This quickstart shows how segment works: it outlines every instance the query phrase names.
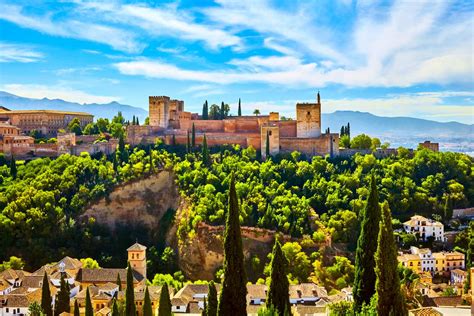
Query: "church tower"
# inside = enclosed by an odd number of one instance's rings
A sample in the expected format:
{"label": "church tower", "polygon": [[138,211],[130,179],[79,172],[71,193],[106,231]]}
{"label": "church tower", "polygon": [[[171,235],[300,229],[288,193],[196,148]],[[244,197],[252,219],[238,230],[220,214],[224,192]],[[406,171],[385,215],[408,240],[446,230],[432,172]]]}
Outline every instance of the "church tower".
{"label": "church tower", "polygon": [[136,243],[127,249],[128,255],[128,261],[133,270],[134,270],[142,275],[145,279],[147,278],[146,271],[146,247],[138,243]]}

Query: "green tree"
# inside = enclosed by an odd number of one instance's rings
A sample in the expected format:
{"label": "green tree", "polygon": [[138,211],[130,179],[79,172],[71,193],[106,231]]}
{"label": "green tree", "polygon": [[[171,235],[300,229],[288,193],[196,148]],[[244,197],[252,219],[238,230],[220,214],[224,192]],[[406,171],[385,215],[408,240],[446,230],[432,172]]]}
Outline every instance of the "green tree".
{"label": "green tree", "polygon": [[74,133],[77,135],[82,135],[82,131],[80,123],[80,120],[77,118],[73,118],[69,123],[67,127],[68,131],[72,132],[70,133]]}
{"label": "green tree", "polygon": [[148,287],[146,287],[144,296],[143,311],[143,316],[153,316],[153,312],[152,307],[150,296],[148,289]]}
{"label": "green tree", "polygon": [[208,148],[207,143],[206,135],[204,134],[203,138],[202,151],[202,160],[204,164],[204,165],[208,166],[210,163],[210,157]]}
{"label": "green tree", "polygon": [[136,313],[136,309],[134,296],[133,277],[133,271],[130,265],[130,263],[128,263],[127,272],[127,279],[126,288],[125,303],[126,301],[125,314],[128,315],[135,315]]}
{"label": "green tree", "polygon": [[255,109],[253,112],[254,115],[256,116],[260,115],[260,110],[259,109]]}
{"label": "green tree", "polygon": [[[467,273],[466,272],[467,276],[464,285],[464,293],[468,293],[471,283],[471,275],[470,271],[473,266],[474,240],[474,222],[471,222],[469,226],[468,233],[469,238],[468,239],[469,241],[466,253],[465,260],[466,260],[465,265]],[[471,289],[471,291],[474,291],[474,289]]]}
{"label": "green tree", "polygon": [[357,244],[355,266],[355,278],[353,291],[354,297],[354,306],[356,311],[360,311],[363,304],[369,304],[371,298],[375,292],[375,283],[376,281],[374,256],[377,249],[377,242],[381,213],[377,188],[374,174],[371,175],[370,192],[365,209],[361,211],[361,232]]}
{"label": "green tree", "polygon": [[274,306],[270,305],[266,305],[266,306],[259,309],[257,313],[257,316],[285,316],[288,314],[280,314]]}
{"label": "green tree", "polygon": [[212,104],[210,108],[209,115],[212,120],[218,120],[220,117],[220,109],[218,105],[214,104]]}
{"label": "green tree", "polygon": [[112,316],[118,316],[120,315],[118,307],[117,301],[114,297],[113,301],[112,312]]}
{"label": "green tree", "polygon": [[79,306],[76,298],[74,301],[74,316],[80,316],[80,311]]}
{"label": "green tree", "polygon": [[360,134],[352,139],[350,144],[350,148],[356,149],[360,149],[364,150],[371,149],[372,145],[372,140],[369,135],[364,134]]}
{"label": "green tree", "polygon": [[377,277],[376,284],[376,292],[377,302],[376,307],[378,315],[383,316],[388,316],[407,315],[403,294],[401,292],[400,281],[397,268],[398,264],[397,255],[397,247],[393,233],[391,213],[388,203],[384,202],[382,209],[382,219],[379,226],[378,242],[377,250],[375,254],[375,264],[376,262],[375,272]]}
{"label": "green tree", "polygon": [[216,287],[215,286],[214,281],[211,280],[208,285],[208,297],[207,312],[207,316],[215,316],[217,315],[218,303]]}
{"label": "green tree", "polygon": [[350,148],[350,145],[351,141],[348,135],[344,135],[340,138],[339,145],[340,143],[340,147],[345,148]]}
{"label": "green tree", "polygon": [[270,142],[269,131],[267,131],[266,136],[266,140],[265,149],[266,159],[270,159]]}
{"label": "green tree", "polygon": [[30,314],[28,315],[33,316],[40,316],[44,315],[43,311],[41,307],[37,302],[34,302],[29,305],[28,310]]}
{"label": "green tree", "polygon": [[224,239],[224,273],[218,308],[218,316],[231,315],[247,315],[246,308],[246,296],[247,292],[246,285],[246,277],[244,265],[244,259],[240,227],[240,221],[239,217],[240,211],[235,185],[235,177],[232,173],[229,191],[229,195],[227,215]]}
{"label": "green tree", "polygon": [[191,143],[189,130],[187,130],[187,139],[186,148],[186,152],[189,153],[191,152]]}
{"label": "green tree", "polygon": [[284,315],[289,312],[290,308],[289,297],[289,282],[287,276],[287,265],[288,263],[282,251],[281,246],[277,239],[273,248],[272,257],[270,265],[271,266],[270,281],[266,304],[270,306],[274,306],[280,315]]}
{"label": "green tree", "polygon": [[121,291],[122,289],[122,282],[120,276],[119,272],[118,274],[117,272],[117,278],[116,283],[118,286],[118,290]]}
{"label": "green tree", "polygon": [[0,272],[1,272],[8,269],[20,270],[24,268],[25,263],[22,259],[15,256],[11,256],[9,259],[9,261],[3,261],[2,265],[1,263],[0,266]]}
{"label": "green tree", "polygon": [[17,175],[17,169],[16,162],[13,156],[13,154],[10,161],[10,174],[13,179],[16,179]]}
{"label": "green tree", "polygon": [[43,311],[46,316],[51,316],[53,315],[52,310],[52,299],[49,284],[49,280],[45,271],[43,278],[42,285],[42,293],[41,306]]}
{"label": "green tree", "polygon": [[97,261],[91,258],[84,258],[79,260],[82,262],[82,268],[85,269],[99,269],[100,267]]}
{"label": "green tree", "polygon": [[208,120],[209,118],[209,111],[208,106],[208,102],[207,99],[203,105],[202,118],[204,120]]}
{"label": "green tree", "polygon": [[195,125],[193,122],[192,127],[192,131],[191,144],[192,148],[195,148],[196,146],[196,136]]}
{"label": "green tree", "polygon": [[[91,300],[90,294],[89,287],[87,287],[86,292],[85,309],[85,316],[94,316],[94,313]],[[130,315],[129,313],[128,315]]]}
{"label": "green tree", "polygon": [[241,100],[239,97],[238,106],[238,116],[242,116],[241,105]]}
{"label": "green tree", "polygon": [[57,298],[55,304],[55,315],[59,315],[63,312],[68,312],[69,314],[70,308],[70,290],[68,282],[64,279],[64,275],[65,274],[61,273],[60,285],[60,289],[57,295]]}
{"label": "green tree", "polygon": [[171,316],[171,304],[169,292],[167,283],[166,285],[165,283],[162,287],[160,295],[159,305],[158,316]]}
{"label": "green tree", "polygon": [[207,303],[206,298],[204,298],[203,309],[201,313],[201,316],[207,316]]}

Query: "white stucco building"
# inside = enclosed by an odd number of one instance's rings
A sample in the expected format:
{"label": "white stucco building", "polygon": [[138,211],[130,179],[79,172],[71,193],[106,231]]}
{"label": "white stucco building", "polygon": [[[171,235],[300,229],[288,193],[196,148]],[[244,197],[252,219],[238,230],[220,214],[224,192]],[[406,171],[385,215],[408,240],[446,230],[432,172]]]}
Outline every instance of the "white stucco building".
{"label": "white stucco building", "polygon": [[429,237],[433,237],[435,241],[444,241],[444,226],[442,223],[423,217],[424,216],[414,215],[410,220],[403,223],[404,230],[408,233],[417,234],[422,241],[427,241]]}

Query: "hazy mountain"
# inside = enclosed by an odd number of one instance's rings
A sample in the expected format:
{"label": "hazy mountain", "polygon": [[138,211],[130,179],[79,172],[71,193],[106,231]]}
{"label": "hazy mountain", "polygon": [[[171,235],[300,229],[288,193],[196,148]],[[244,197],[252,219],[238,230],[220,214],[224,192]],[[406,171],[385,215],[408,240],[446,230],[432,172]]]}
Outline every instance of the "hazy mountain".
{"label": "hazy mountain", "polygon": [[66,101],[59,99],[47,99],[49,98],[38,99],[26,98],[14,95],[6,92],[0,91],[0,106],[3,106],[12,110],[29,110],[36,109],[73,111],[86,112],[94,115],[95,119],[105,117],[111,119],[120,110],[125,118],[131,120],[133,115],[138,116],[142,123],[148,115],[148,111],[141,108],[135,107],[128,105],[121,104],[117,102],[113,102],[106,104],[82,104]]}

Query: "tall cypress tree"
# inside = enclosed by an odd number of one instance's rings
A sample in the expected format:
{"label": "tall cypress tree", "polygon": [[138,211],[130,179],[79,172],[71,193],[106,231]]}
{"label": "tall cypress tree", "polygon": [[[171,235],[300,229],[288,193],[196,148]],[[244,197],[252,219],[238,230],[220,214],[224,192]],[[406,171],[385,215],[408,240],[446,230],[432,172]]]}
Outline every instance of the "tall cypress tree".
{"label": "tall cypress tree", "polygon": [[203,137],[202,152],[202,158],[203,162],[206,166],[209,165],[210,161],[209,151],[208,149],[206,136],[205,133]]}
{"label": "tall cypress tree", "polygon": [[118,308],[117,301],[114,297],[112,309],[112,316],[119,316],[120,314]]}
{"label": "tall cypress tree", "polygon": [[241,100],[239,97],[238,108],[238,116],[242,116],[241,105]]}
{"label": "tall cypress tree", "polygon": [[176,138],[174,133],[172,136],[172,145],[175,146],[176,144]]}
{"label": "tall cypress tree", "polygon": [[264,158],[269,159],[270,157],[270,140],[269,133],[267,130],[266,137],[266,144],[265,151],[266,157]]}
{"label": "tall cypress tree", "polygon": [[289,283],[287,275],[287,270],[286,268],[288,263],[286,258],[281,249],[281,245],[277,239],[273,248],[272,259],[270,265],[271,266],[270,283],[266,302],[267,306],[273,306],[279,315],[285,315],[290,312],[289,291]]}
{"label": "tall cypress tree", "polygon": [[246,285],[246,275],[244,265],[244,257],[243,252],[239,218],[240,212],[235,186],[235,177],[232,173],[229,191],[229,198],[224,240],[224,270],[222,287],[218,307],[218,316],[233,315],[239,316],[242,315],[247,315],[246,308],[246,296],[247,292]]}
{"label": "tall cypress tree", "polygon": [[[465,264],[467,275],[464,285],[464,293],[468,293],[471,283],[471,275],[470,270],[472,266],[473,268],[474,242],[474,222],[471,222],[469,226],[468,234],[469,240],[468,246],[465,258],[466,261]],[[474,292],[474,288],[470,290]]]}
{"label": "tall cypress tree", "polygon": [[225,119],[225,105],[223,101],[222,100],[220,111],[220,117],[222,120]]}
{"label": "tall cypress tree", "polygon": [[42,283],[42,292],[41,307],[43,311],[46,316],[51,316],[53,315],[52,310],[52,301],[50,289],[49,285],[49,281],[47,276],[46,271],[45,271]]}
{"label": "tall cypress tree", "polygon": [[116,283],[118,286],[118,290],[121,291],[122,289],[122,284],[121,280],[120,275],[121,274],[117,273],[117,278]]}
{"label": "tall cypress tree", "polygon": [[204,299],[203,308],[201,315],[202,316],[207,316],[207,304],[206,299]]}
{"label": "tall cypress tree", "polygon": [[355,278],[353,290],[354,302],[354,307],[357,312],[360,312],[361,308],[364,303],[369,304],[371,298],[375,292],[375,283],[376,281],[374,256],[377,249],[377,242],[381,213],[377,188],[374,173],[371,177],[370,192],[366,206],[361,213],[361,230],[357,244],[355,266]]}
{"label": "tall cypress tree", "polygon": [[55,310],[54,314],[57,315],[61,314],[63,312],[70,312],[70,292],[69,285],[64,278],[64,274],[62,272],[61,274],[60,285],[60,289],[57,295],[57,299],[55,303]]}
{"label": "tall cypress tree", "polygon": [[85,316],[94,316],[94,314],[91,299],[89,289],[89,287],[88,286],[86,292],[85,309]]}
{"label": "tall cypress tree", "polygon": [[195,148],[196,146],[196,138],[195,125],[193,122],[192,126],[192,130],[191,141],[192,148]]}
{"label": "tall cypress tree", "polygon": [[348,121],[347,126],[347,133],[346,133],[349,137],[350,139],[350,124]]}
{"label": "tall cypress tree", "polygon": [[129,262],[128,262],[127,273],[126,296],[125,297],[126,302],[125,315],[135,315],[136,313],[136,309],[134,295],[133,278],[133,274],[132,269]]}
{"label": "tall cypress tree", "polygon": [[10,174],[13,179],[16,179],[17,175],[17,169],[16,162],[13,156],[14,155],[12,155],[10,163]]}
{"label": "tall cypress tree", "polygon": [[153,313],[151,301],[148,289],[148,287],[146,287],[144,296],[143,311],[143,316],[153,316]]}
{"label": "tall cypress tree", "polygon": [[209,119],[208,108],[208,101],[206,100],[203,106],[202,118],[203,120],[207,120]]}
{"label": "tall cypress tree", "polygon": [[217,314],[218,302],[217,297],[217,293],[214,281],[210,281],[208,285],[208,295],[207,312],[207,316],[216,316]]}
{"label": "tall cypress tree", "polygon": [[74,316],[80,316],[80,311],[79,306],[77,300],[78,299],[75,299],[74,304]]}
{"label": "tall cypress tree", "polygon": [[376,306],[377,314],[381,316],[402,316],[407,315],[403,294],[401,293],[399,276],[397,268],[398,264],[397,255],[397,248],[393,233],[392,220],[388,203],[384,202],[382,210],[382,219],[380,222],[379,232],[377,241],[378,245],[375,255],[375,264],[376,262],[375,272],[377,277],[376,284],[377,303]]}
{"label": "tall cypress tree", "polygon": [[190,153],[191,145],[190,138],[190,134],[188,129],[187,133],[187,137],[186,150],[187,153]]}
{"label": "tall cypress tree", "polygon": [[160,295],[159,305],[158,316],[170,316],[172,315],[171,310],[171,303],[169,294],[168,285],[165,283],[162,287]]}

